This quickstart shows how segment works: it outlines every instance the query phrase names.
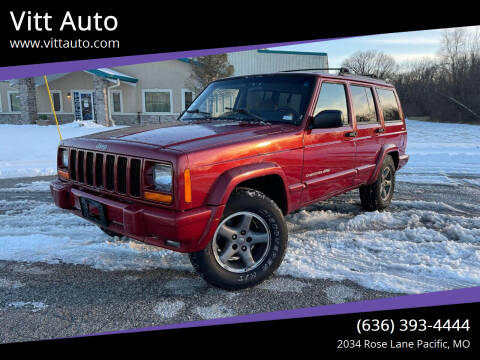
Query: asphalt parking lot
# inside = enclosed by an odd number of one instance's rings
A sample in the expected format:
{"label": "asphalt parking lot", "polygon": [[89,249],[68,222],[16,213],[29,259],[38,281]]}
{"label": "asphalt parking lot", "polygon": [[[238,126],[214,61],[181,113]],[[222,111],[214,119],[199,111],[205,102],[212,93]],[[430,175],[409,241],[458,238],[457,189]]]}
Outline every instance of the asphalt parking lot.
{"label": "asphalt parking lot", "polygon": [[[192,271],[163,268],[106,271],[87,265],[70,264],[59,261],[55,263],[0,260],[0,342],[14,342],[65,337],[160,325],[181,322],[291,309],[395,296],[401,293],[373,290],[359,285],[349,280],[335,281],[324,279],[311,279],[277,275],[255,288],[234,292],[223,291],[208,285]],[[480,188],[472,186],[459,187],[454,193],[446,186],[415,185],[417,191],[413,193],[411,184],[398,183],[396,199],[411,199],[429,201],[441,199],[445,202],[455,203],[455,208],[472,216],[480,216],[480,209],[477,205],[478,213],[471,212],[476,208],[468,205],[479,203]],[[51,203],[49,191],[36,191],[28,193],[1,190],[14,188],[16,184],[48,180],[52,177],[0,180],[0,199],[4,204],[15,201]],[[353,192],[328,201],[330,207],[349,201],[356,205],[358,193]],[[8,215],[22,214],[19,210]],[[322,202],[314,206],[321,209]],[[301,226],[294,231],[302,231]]]}

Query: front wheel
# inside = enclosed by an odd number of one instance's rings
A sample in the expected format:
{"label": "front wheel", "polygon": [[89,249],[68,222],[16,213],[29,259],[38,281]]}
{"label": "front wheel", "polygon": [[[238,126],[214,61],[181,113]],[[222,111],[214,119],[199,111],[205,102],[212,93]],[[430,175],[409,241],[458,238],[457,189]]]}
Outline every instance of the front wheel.
{"label": "front wheel", "polygon": [[269,277],[278,267],[282,261],[286,251],[288,235],[286,223],[281,211],[275,203],[261,192],[246,188],[239,188],[234,191],[228,203],[221,221],[211,241],[203,250],[190,254],[190,261],[199,274],[208,282],[215,286],[230,290],[235,290],[255,286]]}

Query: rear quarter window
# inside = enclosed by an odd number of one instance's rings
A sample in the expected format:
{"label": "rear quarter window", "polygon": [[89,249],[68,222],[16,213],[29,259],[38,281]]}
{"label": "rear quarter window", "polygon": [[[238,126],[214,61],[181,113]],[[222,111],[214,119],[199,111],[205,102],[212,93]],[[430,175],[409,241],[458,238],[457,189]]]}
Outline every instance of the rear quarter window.
{"label": "rear quarter window", "polygon": [[376,90],[382,110],[385,123],[386,122],[399,121],[401,120],[400,116],[398,103],[393,90],[377,88]]}

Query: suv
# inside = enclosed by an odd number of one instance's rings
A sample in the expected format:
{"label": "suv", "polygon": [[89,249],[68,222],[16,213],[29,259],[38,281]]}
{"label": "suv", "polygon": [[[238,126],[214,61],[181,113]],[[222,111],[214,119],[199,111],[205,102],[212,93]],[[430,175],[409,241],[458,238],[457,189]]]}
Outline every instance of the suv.
{"label": "suv", "polygon": [[345,74],[331,75],[309,72],[290,72],[227,78],[211,83],[179,118],[179,122],[125,128],[64,140],[58,148],[58,180],[51,182],[51,191],[56,205],[94,222],[109,236],[124,235],[146,243],[189,254],[192,265],[210,284],[227,289],[240,289],[255,285],[266,279],[280,265],[286,252],[288,235],[285,215],[312,203],[358,188],[362,205],[368,211],[385,209],[391,201],[395,185],[395,172],[407,163],[406,147],[407,135],[404,117],[395,89],[391,85],[376,79]]}

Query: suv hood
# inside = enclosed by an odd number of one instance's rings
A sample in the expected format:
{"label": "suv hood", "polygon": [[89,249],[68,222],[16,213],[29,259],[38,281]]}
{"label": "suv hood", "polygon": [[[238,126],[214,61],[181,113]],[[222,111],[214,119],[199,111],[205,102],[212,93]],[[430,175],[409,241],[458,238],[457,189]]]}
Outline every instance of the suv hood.
{"label": "suv hood", "polygon": [[173,124],[160,124],[125,128],[88,135],[82,138],[105,140],[113,140],[140,143],[151,145],[160,148],[169,148],[187,152],[197,150],[208,147],[231,142],[245,140],[291,130],[293,126],[288,124],[267,124],[252,122],[228,121],[210,121],[206,122],[183,123],[177,122]]}

